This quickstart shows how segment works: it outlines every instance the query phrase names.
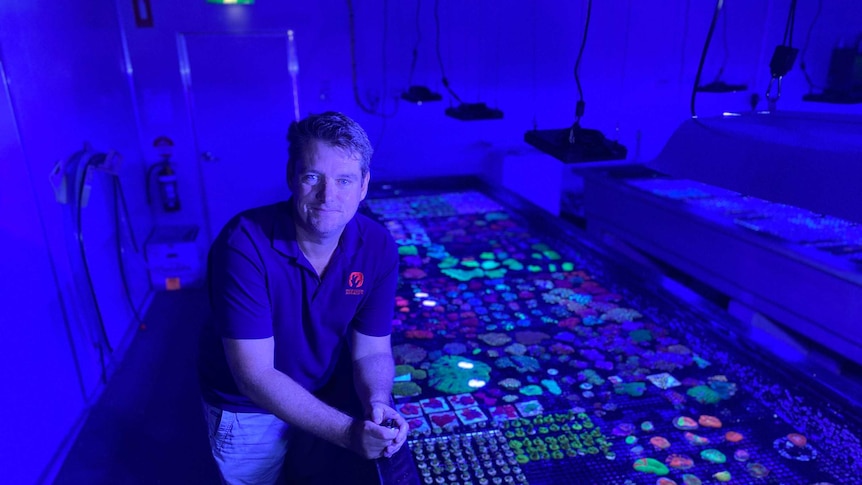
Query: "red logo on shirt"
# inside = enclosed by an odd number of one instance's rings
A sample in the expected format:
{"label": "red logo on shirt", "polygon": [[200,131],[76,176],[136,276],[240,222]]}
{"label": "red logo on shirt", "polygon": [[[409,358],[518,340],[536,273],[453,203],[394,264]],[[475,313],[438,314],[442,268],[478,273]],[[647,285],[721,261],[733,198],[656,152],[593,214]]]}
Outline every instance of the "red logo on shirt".
{"label": "red logo on shirt", "polygon": [[364,292],[364,290],[360,288],[364,285],[364,274],[361,272],[351,272],[348,278],[347,284],[349,288],[345,289],[345,294],[350,295],[362,295]]}

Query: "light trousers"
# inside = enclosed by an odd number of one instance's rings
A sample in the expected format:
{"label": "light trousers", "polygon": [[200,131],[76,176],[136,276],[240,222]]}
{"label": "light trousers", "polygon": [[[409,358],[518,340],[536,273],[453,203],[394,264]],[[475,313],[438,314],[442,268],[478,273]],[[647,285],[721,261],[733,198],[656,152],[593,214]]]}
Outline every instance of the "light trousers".
{"label": "light trousers", "polygon": [[271,414],[257,413],[235,413],[212,406],[204,402],[203,406],[208,427],[211,450],[221,474],[223,483],[227,485],[274,485],[281,474],[288,445],[288,424]]}

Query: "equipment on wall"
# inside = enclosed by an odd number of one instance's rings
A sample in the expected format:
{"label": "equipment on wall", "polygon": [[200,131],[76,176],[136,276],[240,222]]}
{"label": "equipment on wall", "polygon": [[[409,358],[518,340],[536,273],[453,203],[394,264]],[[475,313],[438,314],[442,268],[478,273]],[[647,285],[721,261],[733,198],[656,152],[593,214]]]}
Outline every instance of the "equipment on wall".
{"label": "equipment on wall", "polygon": [[442,101],[442,96],[438,93],[423,85],[413,85],[413,79],[416,65],[418,58],[418,51],[421,40],[421,0],[417,0],[416,15],[415,17],[416,25],[417,38],[412,51],[412,59],[407,83],[408,87],[406,91],[401,94],[401,98],[407,101],[420,105],[424,102]]}
{"label": "equipment on wall", "polygon": [[151,288],[161,291],[165,290],[170,291],[197,286],[203,282],[204,272],[200,259],[198,248],[198,240],[199,228],[195,225],[156,225],[144,244],[144,251],[149,271]]}
{"label": "equipment on wall", "polygon": [[700,82],[706,58],[717,21],[723,7],[723,0],[717,0],[713,15],[710,24],[704,44],[694,82],[690,99],[690,113],[692,118],[697,118],[696,109],[696,98],[697,92],[701,90]]}
{"label": "equipment on wall", "polygon": [[173,141],[169,138],[165,136],[160,136],[155,139],[153,145],[159,154],[161,160],[151,165],[147,171],[146,178],[146,190],[148,203],[152,203],[150,184],[155,174],[157,188],[162,209],[166,212],[174,212],[180,210],[180,201],[178,191],[177,176],[173,165],[170,159],[172,155],[173,145]]}
{"label": "equipment on wall", "polygon": [[579,99],[576,104],[575,120],[571,128],[542,130],[534,129],[526,132],[524,136],[525,141],[539,150],[567,163],[616,160],[625,159],[627,154],[627,148],[616,141],[608,140],[599,130],[582,128],[580,123],[585,111],[585,103],[579,75],[579,68],[586,43],[591,16],[592,0],[588,0],[586,17],[583,37],[574,68],[574,75],[579,95]]}
{"label": "equipment on wall", "polygon": [[[808,101],[822,102],[840,104],[853,104],[862,103],[862,35],[860,35],[855,45],[850,46],[842,45],[833,48],[828,68],[826,84],[819,93],[808,93],[802,99]],[[809,79],[809,86],[814,87]],[[808,79],[807,73],[803,71]]]}
{"label": "equipment on wall", "polygon": [[[809,93],[803,96],[803,101],[819,102],[839,104],[851,104],[862,103],[862,34],[858,35],[854,44],[846,45],[843,39],[833,48],[828,68],[825,85],[818,86],[812,81],[806,68],[805,55],[809,44],[810,38],[822,10],[822,0],[818,0],[817,9],[807,33],[805,43],[800,54],[800,67],[809,87]],[[820,92],[815,92],[815,88]]]}
{"label": "equipment on wall", "polygon": [[441,73],[443,85],[454,99],[459,103],[458,106],[451,106],[445,110],[445,114],[456,119],[467,121],[480,120],[503,119],[503,112],[496,108],[488,107],[484,102],[468,103],[463,102],[451,87],[448,79],[446,76],[440,48],[440,29],[439,6],[439,0],[435,0],[434,7],[434,13],[436,32],[436,53]]}
{"label": "equipment on wall", "polygon": [[83,213],[88,204],[93,184],[94,173],[98,171],[111,176],[116,250],[121,279],[128,304],[137,321],[142,321],[130,292],[123,256],[122,236],[125,230],[135,253],[139,252],[133,229],[130,223],[128,209],[118,174],[121,160],[120,154],[112,151],[105,153],[95,152],[89,144],[85,144],[83,149],[74,153],[68,158],[57,162],[48,177],[53,188],[56,200],[65,207],[63,211],[64,225],[69,232],[66,239],[72,273],[77,288],[87,288],[96,319],[84,318],[93,325],[89,332],[95,347],[99,350],[103,382],[107,382],[109,356],[115,350],[109,338],[103,313],[98,300],[87,252],[83,227]]}
{"label": "equipment on wall", "polygon": [[[769,111],[774,111],[781,94],[781,83],[783,78],[792,68],[795,62],[799,49],[793,47],[793,32],[795,25],[795,16],[797,0],[791,0],[782,43],[775,48],[769,64],[771,77],[766,92],[766,98],[768,103]],[[773,96],[773,84],[775,87],[775,93]]]}
{"label": "equipment on wall", "polygon": [[[729,93],[743,91],[747,90],[747,85],[743,83],[734,84],[723,81],[722,77],[729,55],[729,51],[727,43],[727,13],[723,8],[723,0],[718,0],[710,26],[696,77],[695,88],[695,92],[716,93]],[[721,15],[722,25],[722,39],[724,54],[724,58],[717,74],[713,81],[706,84],[699,84],[706,55],[713,32],[719,15]],[[694,113],[693,106],[691,111]]]}

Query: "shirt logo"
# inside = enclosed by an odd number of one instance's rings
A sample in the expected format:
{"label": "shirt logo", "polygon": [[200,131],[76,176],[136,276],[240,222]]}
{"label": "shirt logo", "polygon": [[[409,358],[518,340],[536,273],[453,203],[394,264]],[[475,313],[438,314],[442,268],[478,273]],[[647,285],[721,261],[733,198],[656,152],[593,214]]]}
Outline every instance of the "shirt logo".
{"label": "shirt logo", "polygon": [[364,290],[360,288],[364,285],[364,274],[361,272],[352,272],[349,276],[347,282],[348,288],[344,290],[346,295],[360,295],[364,294]]}

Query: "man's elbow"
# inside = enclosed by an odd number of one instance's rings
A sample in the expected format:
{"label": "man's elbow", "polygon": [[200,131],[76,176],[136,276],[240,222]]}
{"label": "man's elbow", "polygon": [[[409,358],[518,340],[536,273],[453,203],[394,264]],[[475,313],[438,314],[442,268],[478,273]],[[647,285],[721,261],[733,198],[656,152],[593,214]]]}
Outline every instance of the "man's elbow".
{"label": "man's elbow", "polygon": [[391,350],[382,350],[360,356],[354,359],[354,364],[373,363],[379,363],[390,364],[394,365],[394,358]]}
{"label": "man's elbow", "polygon": [[266,389],[267,375],[266,370],[239,369],[232,371],[236,385],[239,391],[256,403],[259,401],[259,395]]}

